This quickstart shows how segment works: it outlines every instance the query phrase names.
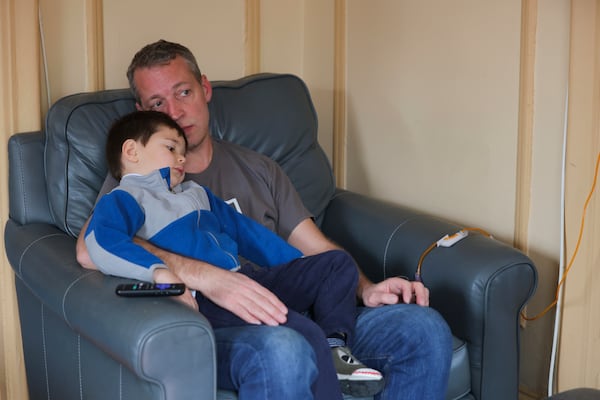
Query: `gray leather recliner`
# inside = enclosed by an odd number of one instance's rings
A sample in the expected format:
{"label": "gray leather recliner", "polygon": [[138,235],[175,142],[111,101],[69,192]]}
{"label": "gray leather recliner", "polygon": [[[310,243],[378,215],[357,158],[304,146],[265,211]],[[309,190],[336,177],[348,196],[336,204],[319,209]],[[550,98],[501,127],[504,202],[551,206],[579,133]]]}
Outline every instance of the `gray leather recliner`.
{"label": "gray leather recliner", "polygon": [[[15,134],[9,142],[10,217],[5,229],[6,252],[15,274],[28,386],[31,399],[234,399],[235,393],[216,391],[215,350],[213,332],[203,316],[170,299],[146,298],[133,301],[115,296],[114,288],[122,279],[83,269],[75,259],[75,240],[93,205],[106,174],[103,139],[115,118],[134,110],[134,100],[126,89],[71,95],[60,100],[49,110],[44,131]],[[260,74],[236,80],[213,82],[213,98],[210,104],[212,135],[244,145],[272,157],[284,168],[325,234],[350,251],[369,277],[376,281],[395,275],[412,276],[423,250],[443,236],[458,231],[461,227],[408,209],[336,188],[330,165],[317,142],[317,117],[306,85],[294,75]],[[422,278],[431,291],[431,306],[441,312],[453,331],[455,348],[447,399],[505,400],[518,398],[519,312],[535,290],[538,275],[531,260],[511,247],[480,234],[472,234],[454,246],[430,252],[423,263]]]}

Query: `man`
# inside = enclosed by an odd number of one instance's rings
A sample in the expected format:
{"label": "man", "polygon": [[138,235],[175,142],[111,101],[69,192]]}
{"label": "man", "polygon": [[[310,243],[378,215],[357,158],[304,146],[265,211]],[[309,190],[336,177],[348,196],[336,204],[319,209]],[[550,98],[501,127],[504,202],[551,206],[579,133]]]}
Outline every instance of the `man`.
{"label": "man", "polygon": [[[186,169],[188,178],[208,187],[225,201],[234,197],[244,214],[266,225],[307,256],[338,248],[321,233],[285,175],[275,163],[262,156],[234,145],[212,139],[210,135],[208,105],[212,95],[211,83],[201,74],[194,57],[183,45],[160,41],[146,46],[135,55],[128,70],[128,78],[139,110],[157,110],[168,114],[184,129],[188,142]],[[292,335],[279,325],[285,323],[287,310],[284,304],[272,293],[245,276],[220,269],[205,263],[153,249],[186,285],[256,327],[216,329],[219,387],[238,391],[242,398],[283,399],[270,393],[286,393],[285,398],[304,399],[288,389],[291,384],[299,394],[306,382],[297,382],[293,368],[287,371],[274,363],[281,357],[287,358],[286,367],[299,361],[304,368],[318,368],[314,363],[314,356],[300,337]],[[377,399],[444,399],[452,351],[450,329],[438,313],[428,307],[430,293],[421,283],[393,277],[374,285],[360,271],[357,296],[366,307],[361,308],[357,319],[354,355],[368,366],[383,372],[387,384]],[[81,234],[77,249],[79,262],[85,267],[92,268]],[[348,385],[344,391],[349,394],[361,394]]]}

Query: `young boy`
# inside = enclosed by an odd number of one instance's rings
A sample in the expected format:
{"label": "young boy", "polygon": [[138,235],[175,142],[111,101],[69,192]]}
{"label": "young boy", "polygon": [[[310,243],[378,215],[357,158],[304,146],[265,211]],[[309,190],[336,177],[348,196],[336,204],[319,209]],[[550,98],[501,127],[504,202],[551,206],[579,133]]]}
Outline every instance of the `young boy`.
{"label": "young boy", "polygon": [[[180,281],[161,260],[134,242],[133,237],[138,236],[163,249],[203,261],[227,270],[245,275],[274,293],[286,306],[286,320],[281,324],[300,332],[313,347],[319,368],[319,378],[328,380],[328,391],[318,395],[325,399],[342,399],[340,386],[349,381],[363,386],[363,396],[371,396],[383,388],[382,373],[366,367],[353,358],[348,348],[353,340],[356,313],[355,296],[358,277],[357,265],[345,251],[335,250],[307,257],[266,228],[241,214],[216,197],[207,189],[192,182],[184,182],[184,166],[187,143],[184,131],[166,114],[153,111],[140,111],[125,116],[114,124],[108,135],[106,149],[109,171],[120,182],[119,186],[98,201],[85,235],[85,241],[91,258],[103,273],[145,281],[168,283]],[[195,298],[199,309],[215,328],[248,324],[240,318],[209,300],[197,292]],[[251,262],[240,265],[239,256]],[[304,315],[308,312],[313,316],[312,320]]]}

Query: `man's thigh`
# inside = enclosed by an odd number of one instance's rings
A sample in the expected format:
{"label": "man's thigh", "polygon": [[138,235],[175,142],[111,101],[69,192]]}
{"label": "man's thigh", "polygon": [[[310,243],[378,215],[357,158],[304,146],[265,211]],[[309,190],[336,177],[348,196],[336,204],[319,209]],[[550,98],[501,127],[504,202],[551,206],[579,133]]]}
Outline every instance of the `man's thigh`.
{"label": "man's thigh", "polygon": [[[219,388],[238,391],[242,384],[256,386],[256,391],[265,386],[272,385],[275,381],[279,387],[290,389],[290,385],[300,385],[310,391],[310,385],[317,375],[317,370],[314,352],[310,345],[301,334],[292,329],[285,327],[273,327],[261,325],[214,329],[217,350],[217,375]],[[274,391],[279,388],[269,388]],[[287,368],[280,368],[283,364]],[[299,392],[304,389],[298,388]]]}
{"label": "man's thigh", "polygon": [[435,342],[440,338],[445,339],[449,334],[449,329],[441,316],[433,309],[412,304],[397,304],[373,308],[359,307],[356,326],[356,337],[353,349],[356,356],[360,358],[360,354],[364,354],[368,358],[379,358],[384,359],[390,356],[398,361],[402,359],[402,354],[407,354],[416,346],[431,339]]}

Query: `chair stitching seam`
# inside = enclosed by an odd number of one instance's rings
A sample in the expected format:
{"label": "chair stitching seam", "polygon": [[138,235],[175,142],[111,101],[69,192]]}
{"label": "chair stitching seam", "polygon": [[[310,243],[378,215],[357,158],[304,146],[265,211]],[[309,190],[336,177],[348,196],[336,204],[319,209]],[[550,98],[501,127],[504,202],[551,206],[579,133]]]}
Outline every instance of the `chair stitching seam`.
{"label": "chair stitching seam", "polygon": [[89,271],[76,279],[72,282],[69,285],[65,290],[62,300],[62,307],[63,317],[68,326],[71,327],[71,324],[67,316],[66,309],[66,299],[69,293],[69,292],[73,287],[76,284],[81,280],[89,276],[90,275],[95,273],[95,271]]}
{"label": "chair stitching seam", "polygon": [[52,234],[41,237],[35,240],[26,247],[23,251],[20,257],[19,262],[19,271],[18,271],[20,276],[22,276],[22,264],[23,259],[31,247],[32,247],[40,241],[54,236],[61,236],[64,234],[54,233],[56,234]]}
{"label": "chair stitching seam", "polygon": [[45,308],[43,302],[41,305],[41,318],[42,340],[43,355],[44,367],[45,379],[47,395],[47,399],[50,400],[49,378],[48,371],[47,351],[46,340],[45,319],[44,310]]}
{"label": "chair stitching seam", "polygon": [[408,222],[408,220],[407,220],[396,226],[396,227],[389,236],[384,250],[383,263],[383,280],[387,279],[387,275],[386,271],[387,267],[387,263],[388,251],[391,244],[392,239],[400,228]]}
{"label": "chair stitching seam", "polygon": [[77,348],[78,364],[79,384],[80,399],[84,400],[83,399],[83,384],[82,375],[81,354],[81,336],[79,333],[77,336]]}

